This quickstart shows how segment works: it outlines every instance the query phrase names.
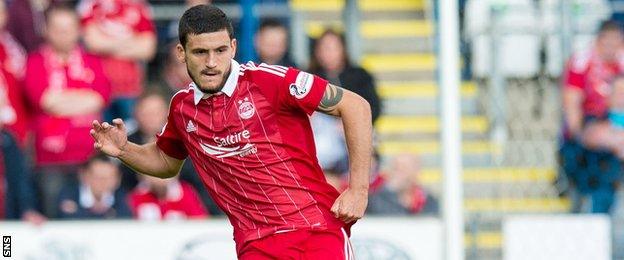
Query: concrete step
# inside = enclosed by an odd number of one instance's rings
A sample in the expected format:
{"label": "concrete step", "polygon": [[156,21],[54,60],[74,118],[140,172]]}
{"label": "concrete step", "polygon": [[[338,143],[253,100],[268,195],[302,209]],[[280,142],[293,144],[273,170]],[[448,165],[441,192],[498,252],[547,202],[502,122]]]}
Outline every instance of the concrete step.
{"label": "concrete step", "polygon": [[[401,99],[424,98],[437,98],[439,94],[439,87],[436,82],[430,81],[414,81],[408,82],[400,81],[396,82],[390,81],[380,81],[377,89],[381,97],[388,99]],[[476,97],[477,93],[477,85],[473,82],[464,82],[461,86],[460,95],[465,98],[469,98]]]}
{"label": "concrete step", "polygon": [[359,0],[358,5],[361,11],[365,12],[376,11],[416,11],[425,10],[427,7],[425,0],[386,0],[382,1],[376,0]]}
{"label": "concrete step", "polygon": [[558,198],[556,197],[548,198],[541,197],[543,198],[468,198],[464,200],[464,208],[466,212],[471,212],[507,214],[513,213],[517,214],[522,213],[561,213],[568,212],[571,204],[569,200],[564,198]]}
{"label": "concrete step", "polygon": [[[439,88],[436,83],[427,81],[425,82],[412,81],[404,82],[380,81],[377,89],[384,102],[384,113],[390,115],[439,115],[439,101],[438,103]],[[477,98],[477,88],[475,84],[471,82],[466,82],[462,84],[461,92],[462,104],[462,115],[475,115],[479,114],[479,104]]]}
{"label": "concrete step", "polygon": [[501,248],[503,239],[501,231],[491,231],[489,232],[481,232],[474,234],[466,234],[465,237],[466,259],[484,260],[495,259],[502,259],[502,252]]}
{"label": "concrete step", "polygon": [[[376,124],[376,130],[378,134],[387,135],[399,135],[422,134],[439,134],[440,130],[440,119],[435,116],[391,116],[387,115],[379,118]],[[461,129],[462,133],[482,134],[484,135],[487,131],[489,126],[486,118],[481,116],[462,116]]]}
{"label": "concrete step", "polygon": [[341,12],[345,5],[345,0],[291,0],[290,3],[292,9],[296,11],[313,12]]}
{"label": "concrete step", "polygon": [[[440,106],[438,98],[412,98],[410,99],[383,99],[383,113],[389,115],[403,116],[418,115],[439,115],[440,111]],[[477,98],[463,97],[461,103],[462,115],[477,115],[481,114]]]}
{"label": "concrete step", "polygon": [[[463,180],[464,184],[486,184],[490,185],[513,184],[525,184],[546,183],[550,184],[556,176],[556,172],[555,169],[549,168],[532,168],[510,167],[501,168],[487,167],[479,167],[477,168],[466,168],[462,169]],[[439,168],[427,168],[415,174],[414,178],[417,178],[418,182],[424,185],[435,185],[442,182],[442,170]]]}
{"label": "concrete step", "polygon": [[[439,154],[441,145],[439,141],[437,140],[416,141],[394,140],[381,140],[379,147],[380,152],[385,155],[411,154],[416,155],[435,155]],[[485,154],[490,155],[496,153],[500,153],[500,147],[488,141],[464,141],[462,144],[462,154],[466,155],[473,154]]]}
{"label": "concrete step", "polygon": [[319,37],[325,30],[329,28],[339,32],[344,32],[344,27],[341,21],[331,19],[333,20],[308,20],[305,24],[305,29],[308,37],[315,39]]}
{"label": "concrete step", "polygon": [[435,69],[426,70],[402,71],[371,71],[377,81],[435,81],[436,79]]}
{"label": "concrete step", "polygon": [[363,52],[369,54],[382,54],[405,53],[430,53],[434,51],[433,41],[428,37],[407,37],[403,38],[370,38],[362,39],[363,48]]}
{"label": "concrete step", "polygon": [[390,10],[371,10],[369,11],[361,12],[360,15],[361,20],[366,20],[364,21],[373,20],[393,20],[406,19],[404,20],[412,19],[423,20],[427,19],[427,14],[425,10],[394,10],[396,11]]}
{"label": "concrete step", "polygon": [[434,26],[431,22],[424,20],[375,20],[373,21],[362,21],[360,24],[360,32],[362,39],[366,40],[369,39],[385,39],[389,41],[392,39],[400,39],[414,37],[432,37],[434,33]]}
{"label": "concrete step", "polygon": [[[422,167],[428,168],[435,167],[441,167],[440,144],[437,139],[431,140],[414,141],[410,139],[406,140],[394,139],[396,138],[384,139],[380,139],[378,149],[384,162],[388,161],[394,156],[401,154],[411,154],[418,157]],[[485,141],[465,140],[463,146],[462,161],[463,167],[486,167],[492,165],[493,161],[493,156],[499,152],[495,145]]]}
{"label": "concrete step", "polygon": [[394,53],[392,54],[367,54],[362,57],[361,62],[362,66],[371,72],[375,76],[378,81],[435,81],[435,72],[437,64],[435,55],[431,53]]}
{"label": "concrete step", "polygon": [[419,71],[426,71],[431,72],[435,70],[437,65],[437,60],[435,55],[431,53],[404,53],[402,54],[368,54],[364,55],[361,62],[362,66],[374,73],[389,72],[401,72],[405,73]]}

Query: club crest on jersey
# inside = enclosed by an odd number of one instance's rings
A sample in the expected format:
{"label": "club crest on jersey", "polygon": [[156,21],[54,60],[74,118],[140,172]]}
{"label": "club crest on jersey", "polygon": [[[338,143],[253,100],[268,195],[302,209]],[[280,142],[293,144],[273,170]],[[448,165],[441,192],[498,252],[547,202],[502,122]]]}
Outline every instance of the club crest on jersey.
{"label": "club crest on jersey", "polygon": [[238,103],[239,105],[238,110],[239,116],[243,119],[248,119],[252,117],[255,113],[255,109],[254,105],[250,102],[249,101],[247,97],[246,96],[243,100],[239,100]]}
{"label": "club crest on jersey", "polygon": [[313,75],[310,74],[306,72],[300,71],[302,72],[299,72],[296,78],[295,83],[291,84],[290,84],[289,88],[290,94],[298,99],[301,99],[305,97],[309,92],[312,86],[314,78]]}

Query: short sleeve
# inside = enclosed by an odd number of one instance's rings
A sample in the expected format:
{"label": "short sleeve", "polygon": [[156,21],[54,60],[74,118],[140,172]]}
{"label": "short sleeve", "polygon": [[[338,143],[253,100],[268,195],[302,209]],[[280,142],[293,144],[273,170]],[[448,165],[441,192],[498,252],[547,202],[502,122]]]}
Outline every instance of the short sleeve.
{"label": "short sleeve", "polygon": [[154,33],[155,31],[155,27],[152,16],[150,7],[146,4],[144,5],[138,6],[139,11],[140,15],[140,19],[138,23],[134,26],[134,30],[139,33],[150,32]]}
{"label": "short sleeve", "polygon": [[28,57],[25,75],[25,81],[24,79],[25,88],[24,88],[26,96],[31,106],[41,109],[40,103],[44,92],[48,85],[48,77],[41,75],[48,75],[44,67],[43,60],[42,56],[38,53],[33,53]]}
{"label": "short sleeve", "polygon": [[174,112],[176,95],[172,99],[166,124],[163,127],[161,133],[156,136],[157,138],[156,144],[163,152],[169,156],[180,160],[184,160],[188,155],[188,151],[187,151],[176,127],[174,119]]}
{"label": "short sleeve", "polygon": [[572,57],[566,66],[564,73],[564,87],[566,88],[583,89],[586,83],[586,65],[584,61],[579,58]]}
{"label": "short sleeve", "polygon": [[291,108],[296,108],[300,109],[310,116],[317,108],[326,89],[328,82],[324,79],[312,74],[293,68],[288,68],[281,86],[278,90],[280,92],[278,96],[280,99],[280,103],[290,107]]}
{"label": "short sleeve", "polygon": [[82,1],[78,4],[77,8],[78,14],[80,18],[81,25],[85,26],[94,20],[94,13],[95,1]]}
{"label": "short sleeve", "polygon": [[93,89],[99,93],[104,101],[106,105],[110,104],[111,92],[111,88],[110,83],[107,77],[105,76],[101,61],[97,56],[90,55],[86,56],[89,61],[94,76],[93,85]]}

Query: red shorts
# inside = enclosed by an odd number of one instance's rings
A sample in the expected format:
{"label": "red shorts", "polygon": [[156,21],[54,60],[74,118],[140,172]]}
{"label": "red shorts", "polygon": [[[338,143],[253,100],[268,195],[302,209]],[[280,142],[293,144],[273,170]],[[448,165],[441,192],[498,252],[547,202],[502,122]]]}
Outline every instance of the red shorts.
{"label": "red shorts", "polygon": [[300,230],[276,234],[260,239],[252,241],[244,245],[238,254],[238,259],[243,260],[270,259],[311,259],[315,260],[319,259],[330,260],[347,260],[354,259],[353,252],[349,238],[342,228],[334,230]]}

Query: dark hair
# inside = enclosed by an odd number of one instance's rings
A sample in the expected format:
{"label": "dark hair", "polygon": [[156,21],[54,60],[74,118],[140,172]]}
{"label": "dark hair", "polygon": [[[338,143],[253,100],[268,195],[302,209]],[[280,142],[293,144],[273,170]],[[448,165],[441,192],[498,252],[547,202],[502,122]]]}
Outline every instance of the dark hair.
{"label": "dark hair", "polygon": [[136,102],[135,107],[140,105],[141,103],[147,99],[152,97],[156,97],[162,100],[166,103],[168,103],[168,100],[165,95],[163,90],[157,87],[150,87],[143,91],[143,93],[137,98]]}
{"label": "dark hair", "polygon": [[187,40],[187,36],[190,34],[198,35],[204,33],[217,32],[226,29],[230,39],[233,39],[233,30],[231,22],[224,12],[218,8],[212,5],[197,5],[186,10],[180,20],[178,30],[179,40],[183,47],[185,47]]}
{"label": "dark hair", "polygon": [[621,33],[622,31],[622,27],[620,23],[614,20],[606,20],[601,23],[598,33],[600,34],[609,31],[616,31]]}
{"label": "dark hair", "polygon": [[111,157],[110,157],[103,153],[98,152],[90,157],[89,158],[86,162],[84,162],[81,166],[82,169],[85,169],[89,167],[95,162],[102,162],[109,163],[117,165],[118,163]]}
{"label": "dark hair", "polygon": [[282,28],[286,30],[287,29],[285,25],[278,20],[274,18],[265,18],[260,24],[258,28],[258,31],[261,31],[268,28]]}
{"label": "dark hair", "polygon": [[55,3],[47,8],[44,12],[44,15],[46,24],[49,23],[49,20],[52,15],[56,13],[67,13],[73,15],[77,19],[78,19],[78,15],[74,8],[73,8],[66,4],[60,3]]}
{"label": "dark hair", "polygon": [[320,64],[316,56],[316,52],[320,42],[324,38],[330,36],[334,36],[338,38],[342,46],[341,48],[343,52],[343,60],[345,67],[350,67],[351,65],[349,57],[347,50],[346,41],[344,35],[332,29],[326,29],[314,42],[312,50],[312,53],[309,67],[309,71],[313,73],[318,73],[324,70],[323,69]]}

